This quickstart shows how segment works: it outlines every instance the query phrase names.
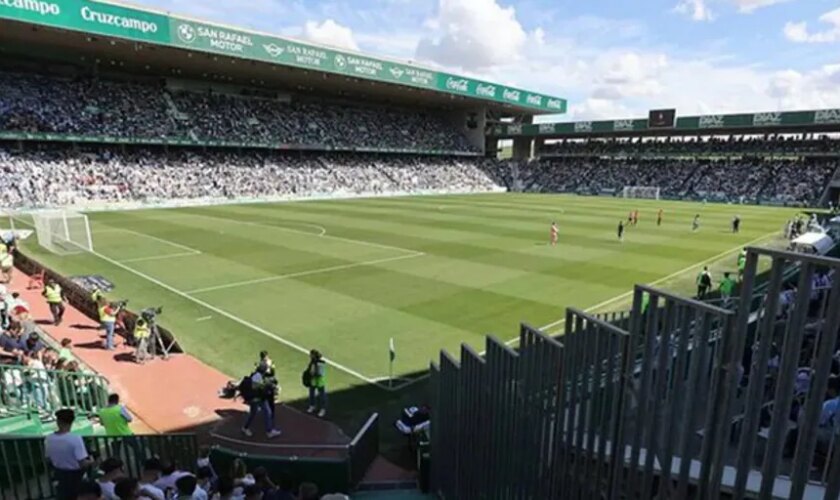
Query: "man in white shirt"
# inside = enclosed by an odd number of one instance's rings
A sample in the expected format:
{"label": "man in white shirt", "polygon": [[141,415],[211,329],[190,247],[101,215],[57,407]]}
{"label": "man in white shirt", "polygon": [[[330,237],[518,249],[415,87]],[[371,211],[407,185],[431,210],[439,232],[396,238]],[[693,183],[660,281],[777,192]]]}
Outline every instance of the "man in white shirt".
{"label": "man in white shirt", "polygon": [[141,491],[152,500],[166,500],[164,491],[153,484],[160,478],[161,470],[160,460],[156,458],[152,458],[145,461],[139,484]]}
{"label": "man in white shirt", "polygon": [[177,480],[184,476],[190,475],[190,473],[188,472],[177,470],[176,465],[172,462],[167,462],[162,464],[161,469],[161,476],[153,485],[166,493],[173,492],[176,490],[175,485]]}
{"label": "man in white shirt", "polygon": [[45,453],[48,461],[53,468],[57,486],[57,500],[75,500],[84,474],[84,469],[90,466],[93,462],[90,458],[81,437],[70,433],[75,419],[75,413],[70,409],[62,409],[55,412],[58,430],[45,438]]}
{"label": "man in white shirt", "polygon": [[100,469],[104,475],[98,481],[102,489],[103,496],[107,500],[119,500],[114,491],[116,483],[121,479],[127,476],[124,471],[124,465],[121,459],[117,458],[108,458],[101,463]]}

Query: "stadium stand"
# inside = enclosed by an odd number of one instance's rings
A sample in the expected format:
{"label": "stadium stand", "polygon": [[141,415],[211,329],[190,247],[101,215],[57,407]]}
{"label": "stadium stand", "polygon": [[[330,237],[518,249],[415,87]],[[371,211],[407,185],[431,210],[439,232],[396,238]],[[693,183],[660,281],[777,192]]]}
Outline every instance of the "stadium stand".
{"label": "stadium stand", "polygon": [[61,146],[46,146],[24,151],[0,150],[0,206],[58,206],[99,202],[147,201],[202,198],[299,197],[350,194],[400,194],[442,191],[483,192],[498,190],[499,186],[479,167],[493,162],[489,160],[452,157],[324,153],[291,154],[266,151],[239,152],[220,150],[203,151],[189,150],[166,151],[147,148],[124,151],[113,147],[72,148]]}
{"label": "stadium stand", "polygon": [[432,112],[381,108],[321,101],[285,101],[275,98],[250,96],[241,90],[237,93],[223,94],[199,87],[192,91],[172,91],[159,84],[118,81],[77,77],[68,79],[44,75],[0,72],[0,130],[33,133],[92,135],[138,139],[188,138],[200,141],[224,141],[261,144],[269,142],[340,149],[374,148],[476,152],[456,129]]}
{"label": "stadium stand", "polygon": [[[808,206],[818,203],[827,185],[840,165],[838,158],[776,159],[754,158],[709,160],[695,158],[639,159],[589,157],[557,157],[537,160],[518,165],[519,179],[510,179],[512,183],[520,182],[524,191],[547,192],[569,192],[592,195],[620,195],[624,186],[656,186],[661,188],[663,197],[674,199],[687,199],[726,202],[767,203]],[[705,153],[710,151],[699,149]]]}

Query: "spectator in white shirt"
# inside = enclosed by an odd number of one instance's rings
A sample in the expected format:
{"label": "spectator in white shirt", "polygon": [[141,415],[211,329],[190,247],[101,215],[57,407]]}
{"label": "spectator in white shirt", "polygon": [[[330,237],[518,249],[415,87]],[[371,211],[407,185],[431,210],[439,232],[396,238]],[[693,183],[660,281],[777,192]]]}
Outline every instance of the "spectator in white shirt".
{"label": "spectator in white shirt", "polygon": [[188,474],[179,478],[176,482],[176,487],[177,493],[174,498],[178,500],[208,500],[208,495],[203,489],[198,486],[198,482],[196,477],[190,474]]}
{"label": "spectator in white shirt", "polygon": [[167,494],[176,491],[176,481],[182,477],[190,474],[189,472],[177,470],[176,464],[170,461],[162,463],[161,468],[161,476],[153,485]]}
{"label": "spectator in white shirt", "polygon": [[166,500],[165,492],[153,484],[160,479],[161,473],[161,467],[160,460],[153,458],[147,460],[144,464],[142,474],[139,483],[141,490],[152,500]]}
{"label": "spectator in white shirt", "polygon": [[61,409],[55,413],[58,430],[45,438],[45,453],[48,461],[54,470],[56,480],[58,484],[57,489],[57,500],[76,500],[77,495],[81,484],[85,469],[93,463],[89,456],[82,438],[71,433],[72,426],[75,419],[75,412],[70,409]]}
{"label": "spectator in white shirt", "polygon": [[115,486],[118,481],[126,477],[124,469],[124,464],[121,459],[112,457],[104,460],[100,466],[103,475],[98,481],[101,487],[106,500],[119,500],[115,493]]}

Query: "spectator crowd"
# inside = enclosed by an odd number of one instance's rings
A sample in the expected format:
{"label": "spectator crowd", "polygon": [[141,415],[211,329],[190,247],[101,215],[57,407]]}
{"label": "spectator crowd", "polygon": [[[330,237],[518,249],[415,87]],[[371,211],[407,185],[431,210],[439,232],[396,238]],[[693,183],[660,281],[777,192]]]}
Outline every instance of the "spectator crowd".
{"label": "spectator crowd", "polygon": [[620,195],[625,186],[639,186],[660,187],[660,196],[668,198],[750,203],[763,202],[793,205],[812,205],[818,202],[826,186],[840,165],[839,158],[816,158],[789,160],[750,158],[707,161],[694,159],[647,159],[580,157],[548,158],[517,165],[519,179],[524,190],[543,192],[575,192],[581,194]]}
{"label": "spectator crowd", "polygon": [[351,104],[238,94],[223,94],[207,91],[170,90],[158,83],[127,82],[84,78],[66,79],[43,75],[0,72],[0,130],[9,131],[108,136],[118,138],[161,139],[165,138],[204,141],[229,141],[243,143],[264,143],[315,146],[322,148],[387,148],[459,152],[474,151],[463,134],[444,117],[434,113],[419,110],[367,107]]}
{"label": "spectator crowd", "polygon": [[765,154],[840,153],[840,140],[826,136],[757,136],[710,137],[613,139],[569,140],[545,144],[541,149],[541,156],[586,155],[623,155],[696,154],[708,155],[723,154]]}
{"label": "spectator crowd", "polygon": [[175,199],[265,197],[405,193],[436,191],[491,191],[499,187],[481,166],[491,161],[466,158],[396,155],[293,153],[262,151],[233,152],[218,150],[202,152],[179,149],[167,152],[145,148],[122,152],[114,148],[96,148],[85,150],[48,147],[20,152],[0,149],[0,206],[17,207],[55,206],[89,202],[149,201]]}
{"label": "spectator crowd", "polygon": [[[257,467],[250,471],[241,459],[234,459],[228,470],[216,470],[210,460],[209,449],[204,447],[194,463],[180,464],[176,461],[149,454],[151,450],[139,444],[132,435],[110,440],[110,446],[104,447],[109,456],[89,451],[84,439],[71,431],[76,415],[72,409],[63,409],[56,412],[57,431],[45,438],[45,455],[52,468],[58,500],[336,500],[349,499],[345,494],[321,495],[316,484],[309,482],[295,484],[289,477],[283,476],[275,484],[265,467]],[[117,443],[128,445],[133,453],[120,453],[126,449]],[[115,407],[118,412],[125,412],[124,407]],[[140,471],[132,475],[129,470]]]}

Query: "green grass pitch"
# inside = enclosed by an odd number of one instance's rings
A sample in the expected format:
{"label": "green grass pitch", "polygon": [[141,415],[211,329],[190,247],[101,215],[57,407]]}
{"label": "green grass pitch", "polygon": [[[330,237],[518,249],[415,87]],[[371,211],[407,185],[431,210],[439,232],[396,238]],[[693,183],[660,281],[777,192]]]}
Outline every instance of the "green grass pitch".
{"label": "green grass pitch", "polygon": [[[96,253],[57,257],[38,248],[33,237],[24,247],[50,266],[66,274],[102,274],[117,285],[110,297],[130,299],[132,308],[164,305],[161,323],[173,331],[186,351],[236,378],[253,368],[258,350],[269,350],[277,363],[285,400],[304,396],[298,378],[307,361],[301,350],[319,348],[334,365],[328,374],[332,391],[378,382],[388,386],[390,337],[396,345],[395,386],[421,375],[442,348],[456,354],[462,341],[482,350],[486,333],[506,340],[516,336],[521,321],[558,333],[566,306],[617,310],[626,307],[633,283],[650,283],[689,292],[699,265],[710,262],[717,270],[734,269],[737,248],[779,236],[784,223],[797,212],[791,209],[556,195],[489,194],[321,201],[95,213],[90,215]],[[627,229],[624,243],[617,241],[616,226],[632,208],[640,210],[640,225]],[[551,221],[558,221],[561,238],[557,247],[547,245]],[[743,219],[741,234],[730,233],[730,221],[736,213]],[[690,223],[695,213],[701,213],[702,228],[693,234]],[[665,210],[664,225],[655,226],[657,209]],[[378,389],[386,399],[390,391]]]}

